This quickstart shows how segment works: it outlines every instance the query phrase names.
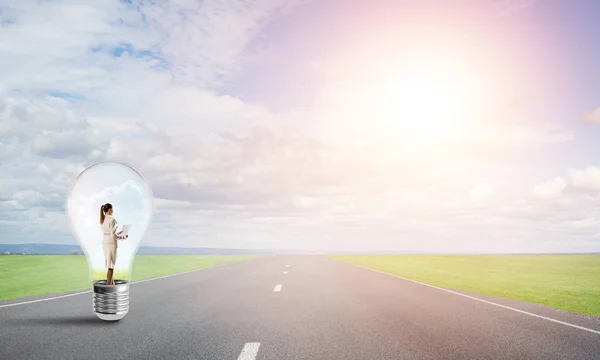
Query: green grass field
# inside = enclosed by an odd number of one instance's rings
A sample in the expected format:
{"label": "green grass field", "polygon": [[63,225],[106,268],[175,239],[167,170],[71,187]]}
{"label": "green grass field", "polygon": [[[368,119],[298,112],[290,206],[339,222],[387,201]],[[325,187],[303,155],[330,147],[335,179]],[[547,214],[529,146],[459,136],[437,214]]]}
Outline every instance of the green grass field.
{"label": "green grass field", "polygon": [[[0,256],[0,300],[5,300],[28,296],[91,289],[91,284],[87,262],[85,256],[81,255],[12,255],[8,256]],[[183,255],[139,255],[135,257],[132,272],[132,281],[145,279],[197,269],[210,267],[229,262],[247,259],[252,256],[208,255],[189,256]],[[98,269],[93,272],[93,279],[106,279],[106,269]],[[115,269],[115,279],[124,279],[128,277],[128,273]]]}
{"label": "green grass field", "polygon": [[486,294],[538,303],[573,312],[600,316],[600,255],[496,255],[458,256],[400,255],[396,256],[379,255],[352,256],[332,256],[337,259],[437,286]]}

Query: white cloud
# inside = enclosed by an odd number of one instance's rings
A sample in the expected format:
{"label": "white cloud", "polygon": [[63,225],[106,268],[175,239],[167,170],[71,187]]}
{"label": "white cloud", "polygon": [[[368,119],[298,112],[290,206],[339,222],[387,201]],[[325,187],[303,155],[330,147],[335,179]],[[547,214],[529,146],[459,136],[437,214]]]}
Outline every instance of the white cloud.
{"label": "white cloud", "polygon": [[45,157],[62,159],[69,158],[84,159],[101,156],[106,140],[101,136],[95,136],[84,115],[76,111],[69,102],[51,97],[20,98],[8,97],[0,100],[0,141],[15,146],[20,156],[27,152]]}
{"label": "white cloud", "polygon": [[583,116],[583,120],[584,122],[595,123],[600,123],[600,107],[596,108],[596,109],[585,112]]}
{"label": "white cloud", "polygon": [[178,201],[159,198],[155,197],[154,201],[155,201],[156,212],[166,212],[170,210],[188,209],[193,207],[193,203],[186,201]]}
{"label": "white cloud", "polygon": [[596,231],[600,230],[600,219],[597,217],[589,217],[578,220],[569,221],[565,222],[565,225],[577,229],[586,229],[594,231],[595,229]]}
{"label": "white cloud", "polygon": [[573,186],[578,189],[594,193],[600,193],[600,167],[589,166],[582,169],[569,169],[569,173]]}
{"label": "white cloud", "polygon": [[567,180],[562,178],[555,178],[557,179],[550,180],[536,185],[533,190],[535,196],[542,198],[553,198],[560,197],[568,184]]}
{"label": "white cloud", "polygon": [[471,190],[469,194],[471,199],[476,200],[485,200],[491,197],[495,192],[493,187],[490,183],[484,182],[479,184],[476,187]]}

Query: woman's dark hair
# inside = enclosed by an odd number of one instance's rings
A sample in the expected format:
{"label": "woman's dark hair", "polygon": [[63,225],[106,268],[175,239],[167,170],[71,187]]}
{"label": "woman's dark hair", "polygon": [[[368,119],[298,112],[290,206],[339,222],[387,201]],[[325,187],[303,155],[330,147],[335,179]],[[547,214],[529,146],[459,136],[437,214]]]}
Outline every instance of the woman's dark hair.
{"label": "woman's dark hair", "polygon": [[112,209],[112,205],[109,203],[105,203],[107,204],[101,205],[100,210],[100,224],[103,224],[105,217],[105,213]]}

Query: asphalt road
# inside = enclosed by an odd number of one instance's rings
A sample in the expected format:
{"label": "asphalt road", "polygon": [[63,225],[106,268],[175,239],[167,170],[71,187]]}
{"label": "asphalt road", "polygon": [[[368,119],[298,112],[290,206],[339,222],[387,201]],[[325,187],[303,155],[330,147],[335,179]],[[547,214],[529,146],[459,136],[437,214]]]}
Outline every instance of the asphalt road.
{"label": "asphalt road", "polygon": [[[168,359],[253,360],[339,359],[352,360],[419,359],[600,359],[600,334],[559,323],[372,271],[321,256],[273,256],[260,258],[166,278],[131,284],[131,312],[122,320],[115,323],[101,322],[92,312],[92,297],[90,293],[10,307],[0,307],[0,359]],[[600,331],[600,319],[561,312],[535,305],[485,297],[485,299],[593,330]]]}

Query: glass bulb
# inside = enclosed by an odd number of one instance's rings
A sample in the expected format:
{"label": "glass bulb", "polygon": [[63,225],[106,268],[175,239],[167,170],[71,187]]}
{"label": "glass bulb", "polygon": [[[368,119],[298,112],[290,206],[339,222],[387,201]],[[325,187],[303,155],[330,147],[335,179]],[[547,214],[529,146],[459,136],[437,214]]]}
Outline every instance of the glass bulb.
{"label": "glass bulb", "polygon": [[[129,166],[118,162],[100,162],[85,169],[77,177],[69,190],[66,208],[71,229],[76,239],[84,251],[88,264],[90,280],[93,286],[93,311],[100,319],[112,321],[122,319],[129,311],[129,288],[132,264],[140,242],[145,233],[153,215],[154,207],[153,195],[150,187],[141,174]],[[113,206],[113,216],[117,221],[120,232],[123,225],[131,225],[127,239],[117,241],[116,260],[114,266],[114,285],[107,285],[107,270],[103,245],[103,231],[100,224],[100,208],[108,202]]]}

